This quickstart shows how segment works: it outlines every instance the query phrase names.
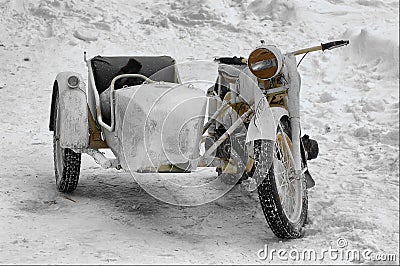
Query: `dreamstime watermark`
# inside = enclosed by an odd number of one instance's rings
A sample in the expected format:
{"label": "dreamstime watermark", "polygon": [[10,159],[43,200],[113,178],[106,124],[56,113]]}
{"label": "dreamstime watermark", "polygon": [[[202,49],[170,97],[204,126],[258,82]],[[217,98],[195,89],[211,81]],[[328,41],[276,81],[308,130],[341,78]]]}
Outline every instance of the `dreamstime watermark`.
{"label": "dreamstime watermark", "polygon": [[260,260],[277,261],[321,261],[328,260],[345,262],[343,261],[358,262],[369,261],[394,262],[398,260],[397,254],[392,254],[381,252],[375,252],[370,249],[364,249],[350,248],[347,240],[343,238],[339,238],[336,242],[336,247],[329,246],[328,248],[318,250],[310,248],[300,250],[294,247],[289,249],[277,249],[269,248],[267,244],[265,245],[263,249],[258,250],[257,256]]}

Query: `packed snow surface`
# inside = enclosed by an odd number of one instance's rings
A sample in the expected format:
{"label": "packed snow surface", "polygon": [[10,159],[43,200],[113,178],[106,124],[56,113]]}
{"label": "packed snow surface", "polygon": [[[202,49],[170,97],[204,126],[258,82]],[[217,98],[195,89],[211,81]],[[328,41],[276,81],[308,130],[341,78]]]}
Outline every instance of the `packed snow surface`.
{"label": "packed snow surface", "polygon": [[[399,2],[394,0],[313,0],[309,1],[291,0],[187,0],[183,1],[73,0],[0,0],[0,120],[2,127],[0,135],[0,263],[97,263],[269,263],[259,259],[256,252],[265,246],[276,249],[313,249],[320,251],[325,248],[336,247],[338,238],[346,239],[350,248],[371,249],[374,253],[399,254]],[[190,208],[169,205],[153,198],[142,189],[129,174],[114,170],[102,170],[89,156],[83,155],[80,184],[74,194],[66,195],[57,192],[54,181],[52,135],[48,130],[50,102],[54,79],[59,71],[73,70],[85,75],[84,50],[90,55],[170,55],[183,64],[180,70],[182,80],[200,79],[212,81],[216,79],[216,65],[210,61],[216,56],[247,56],[262,40],[287,52],[338,39],[350,39],[350,46],[336,50],[309,54],[298,68],[302,76],[301,109],[302,130],[320,143],[320,156],[308,165],[317,185],[309,191],[309,220],[304,238],[284,242],[274,236],[264,218],[255,193],[248,193],[236,187],[220,199],[204,205]],[[320,263],[372,263],[366,260],[354,261],[337,261],[328,257]],[[192,178],[216,175],[212,170],[200,169]],[[171,175],[171,179],[180,180],[180,175]]]}

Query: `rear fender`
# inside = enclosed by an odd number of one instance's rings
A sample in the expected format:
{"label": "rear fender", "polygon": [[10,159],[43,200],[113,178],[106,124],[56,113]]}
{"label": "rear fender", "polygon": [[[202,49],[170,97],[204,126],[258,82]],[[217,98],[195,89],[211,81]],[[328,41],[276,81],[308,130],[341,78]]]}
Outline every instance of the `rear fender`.
{"label": "rear fender", "polygon": [[[50,131],[54,131],[56,126],[55,121],[55,116],[56,100],[58,95],[59,101],[58,117],[60,125],[59,139],[61,147],[74,149],[87,148],[89,144],[89,131],[88,114],[87,99],[85,89],[85,84],[81,75],[73,72],[60,72],[57,76],[53,86],[52,102],[51,107],[49,127]],[[72,75],[77,76],[80,81],[78,87],[72,88],[69,86],[67,80]]]}

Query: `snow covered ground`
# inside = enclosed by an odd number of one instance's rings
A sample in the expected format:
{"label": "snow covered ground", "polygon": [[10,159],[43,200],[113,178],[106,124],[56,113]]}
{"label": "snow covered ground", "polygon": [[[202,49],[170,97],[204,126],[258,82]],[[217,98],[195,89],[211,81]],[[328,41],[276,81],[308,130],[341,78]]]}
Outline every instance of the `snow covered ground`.
{"label": "snow covered ground", "polygon": [[[183,1],[73,0],[0,0],[0,194],[0,263],[270,263],[257,258],[257,251],[265,246],[276,249],[314,249],[318,252],[330,247],[337,248],[337,238],[346,239],[349,248],[370,249],[375,253],[395,254],[399,262],[399,1],[391,0],[243,0],[187,0]],[[308,55],[300,67],[302,78],[302,130],[320,142],[320,154],[317,160],[310,162],[310,169],[318,185],[310,191],[309,221],[305,238],[283,242],[276,238],[268,227],[255,194],[245,193],[237,187],[223,197],[209,204],[191,208],[172,206],[159,201],[144,192],[129,174],[113,170],[103,170],[87,156],[83,157],[80,183],[76,192],[67,196],[55,191],[52,149],[52,135],[48,130],[48,122],[52,84],[57,72],[73,69],[84,74],[83,51],[87,51],[89,56],[126,54],[143,55],[171,55],[179,62],[210,60],[215,56],[247,55],[263,39],[288,51],[315,45],[321,42],[349,38],[351,45],[346,48]],[[328,258],[321,263],[372,263],[366,260],[349,262]],[[196,79],[195,64],[183,77]],[[215,71],[206,75],[209,80],[215,80]],[[286,262],[275,258],[274,263]]]}

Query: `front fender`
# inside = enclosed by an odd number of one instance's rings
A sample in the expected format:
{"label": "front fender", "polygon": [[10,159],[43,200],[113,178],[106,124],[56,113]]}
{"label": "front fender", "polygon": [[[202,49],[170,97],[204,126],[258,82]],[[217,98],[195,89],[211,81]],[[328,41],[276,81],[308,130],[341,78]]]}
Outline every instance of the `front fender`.
{"label": "front fender", "polygon": [[246,143],[256,140],[260,139],[264,139],[268,140],[275,141],[278,124],[282,117],[286,116],[289,117],[289,113],[286,109],[279,107],[265,107],[258,110],[251,120],[249,125],[247,134],[246,139]]}
{"label": "front fender", "polygon": [[[57,76],[53,86],[52,102],[51,107],[49,129],[54,132],[56,126],[55,115],[56,101],[58,96],[58,121],[60,124],[59,136],[61,148],[87,148],[89,144],[89,133],[87,98],[85,90],[85,84],[81,75],[73,72],[60,72]],[[67,82],[68,78],[73,75],[78,77],[80,81],[78,88],[70,88]]]}

